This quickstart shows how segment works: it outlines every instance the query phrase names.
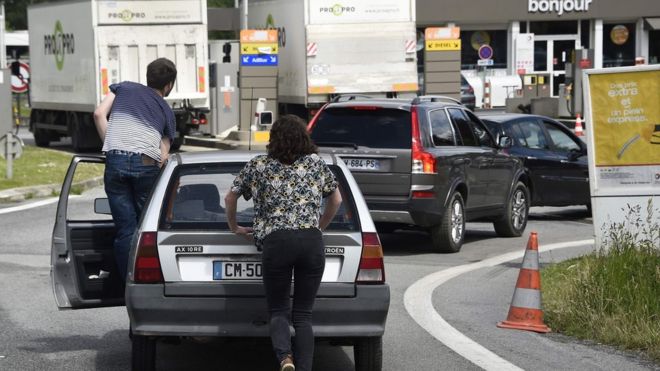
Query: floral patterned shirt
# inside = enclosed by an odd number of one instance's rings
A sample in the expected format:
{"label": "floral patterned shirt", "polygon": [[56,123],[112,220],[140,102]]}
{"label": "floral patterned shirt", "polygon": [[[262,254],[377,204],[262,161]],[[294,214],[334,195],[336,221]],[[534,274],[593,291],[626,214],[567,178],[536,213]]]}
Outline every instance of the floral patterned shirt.
{"label": "floral patterned shirt", "polygon": [[266,236],[272,232],[284,229],[295,229],[318,228],[323,197],[329,196],[338,187],[334,175],[323,160],[316,153],[298,158],[292,165],[282,164],[277,160],[266,155],[259,155],[249,161],[234,180],[231,191],[242,196],[247,200],[253,198],[255,213],[253,228],[256,246],[261,247]]}

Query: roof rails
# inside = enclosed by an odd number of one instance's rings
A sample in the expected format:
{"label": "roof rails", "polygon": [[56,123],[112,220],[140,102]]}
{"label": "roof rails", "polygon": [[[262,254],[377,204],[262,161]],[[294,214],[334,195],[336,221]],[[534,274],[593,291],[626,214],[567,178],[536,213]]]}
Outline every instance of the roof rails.
{"label": "roof rails", "polygon": [[411,104],[418,104],[424,102],[435,102],[446,101],[460,105],[462,104],[460,101],[454,98],[446,96],[438,95],[426,95],[422,96],[419,96],[414,98]]}
{"label": "roof rails", "polygon": [[373,99],[373,97],[367,95],[355,94],[340,94],[335,96],[329,101],[332,103],[348,101],[366,99]]}

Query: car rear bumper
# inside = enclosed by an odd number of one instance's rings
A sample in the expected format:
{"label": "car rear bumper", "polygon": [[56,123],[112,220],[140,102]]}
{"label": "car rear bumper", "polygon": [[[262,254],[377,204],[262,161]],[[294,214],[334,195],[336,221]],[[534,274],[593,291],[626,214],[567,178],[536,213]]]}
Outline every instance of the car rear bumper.
{"label": "car rear bumper", "polygon": [[377,223],[395,223],[410,224],[424,227],[428,227],[439,223],[442,217],[444,210],[444,206],[434,198],[422,198],[418,199],[412,198],[408,198],[404,200],[386,200],[380,199],[376,200],[370,199],[365,197],[373,221]]}
{"label": "car rear bumper", "polygon": [[[138,335],[155,336],[209,336],[232,337],[269,337],[267,305],[264,296],[248,297],[203,297],[165,296],[163,284],[150,285],[129,283],[126,289],[126,304],[133,333]],[[389,285],[356,285],[356,296],[348,297],[318,297],[315,303],[313,317],[315,336],[326,338],[381,336],[384,332],[390,298]]]}

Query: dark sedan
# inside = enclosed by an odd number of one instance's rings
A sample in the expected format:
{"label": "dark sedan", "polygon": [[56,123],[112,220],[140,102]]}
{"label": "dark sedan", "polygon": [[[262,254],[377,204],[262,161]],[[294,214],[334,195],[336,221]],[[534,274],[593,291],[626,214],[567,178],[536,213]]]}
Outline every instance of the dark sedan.
{"label": "dark sedan", "polygon": [[509,149],[511,154],[522,159],[530,181],[530,189],[532,201],[532,206],[554,206],[585,205],[590,209],[590,193],[588,175],[588,166],[586,145],[563,124],[547,117],[535,115],[517,114],[495,114],[483,112],[479,116],[494,134],[505,135],[513,138],[513,146]]}

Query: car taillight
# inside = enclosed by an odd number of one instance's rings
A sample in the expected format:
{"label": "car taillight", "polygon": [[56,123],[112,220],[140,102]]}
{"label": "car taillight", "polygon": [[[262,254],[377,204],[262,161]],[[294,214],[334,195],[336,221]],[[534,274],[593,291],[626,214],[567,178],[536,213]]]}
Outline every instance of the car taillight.
{"label": "car taillight", "polygon": [[385,282],[385,276],[383,254],[382,247],[377,233],[362,233],[362,240],[363,246],[356,283],[381,284]]}
{"label": "car taillight", "polygon": [[435,196],[435,192],[429,191],[413,191],[412,193],[412,197],[415,198],[434,198]]}
{"label": "car taillight", "polygon": [[416,173],[431,174],[436,173],[436,161],[433,155],[424,151],[421,141],[421,133],[420,133],[418,117],[416,107],[413,107],[411,112],[412,120],[412,173]]}
{"label": "car taillight", "polygon": [[200,124],[199,123],[199,120],[196,118],[192,118],[191,120],[191,124],[196,125]]}
{"label": "car taillight", "polygon": [[135,283],[148,284],[164,282],[158,254],[157,239],[157,232],[142,232],[139,239],[136,255],[134,274],[134,279]]}
{"label": "car taillight", "polygon": [[324,109],[327,105],[328,103],[325,104],[325,105],[321,107],[318,111],[310,110],[310,112],[313,116],[313,117],[309,122],[307,128],[308,132],[312,133],[311,132],[318,119],[319,116]]}
{"label": "car taillight", "polygon": [[206,125],[208,122],[206,117],[205,114],[200,114],[199,119],[199,124],[204,125]]}

